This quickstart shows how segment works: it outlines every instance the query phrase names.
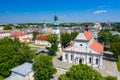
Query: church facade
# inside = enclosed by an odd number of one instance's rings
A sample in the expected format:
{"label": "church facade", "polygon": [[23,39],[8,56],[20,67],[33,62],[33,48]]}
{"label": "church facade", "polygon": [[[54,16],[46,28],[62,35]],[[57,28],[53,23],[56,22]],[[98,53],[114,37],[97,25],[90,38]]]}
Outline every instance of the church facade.
{"label": "church facade", "polygon": [[91,31],[87,29],[86,29],[82,32],[80,32],[74,40],[74,41],[70,43],[70,45],[63,50],[62,57],[62,61],[65,62],[71,63],[74,64],[87,64],[88,66],[97,67],[102,67],[103,57],[103,50],[104,46],[98,42],[94,40],[93,35]]}

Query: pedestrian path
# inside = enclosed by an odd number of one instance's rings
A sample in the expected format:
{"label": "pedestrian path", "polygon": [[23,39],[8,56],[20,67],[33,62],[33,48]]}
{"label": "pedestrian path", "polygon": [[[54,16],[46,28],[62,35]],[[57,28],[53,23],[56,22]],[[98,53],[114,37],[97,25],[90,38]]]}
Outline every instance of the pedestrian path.
{"label": "pedestrian path", "polygon": [[99,72],[104,76],[108,76],[108,75],[112,76],[116,76],[118,79],[119,80],[120,80],[120,72],[118,72],[116,64],[116,62],[109,61],[105,60],[103,60],[103,67],[101,68],[93,68],[95,69]]}
{"label": "pedestrian path", "polygon": [[61,56],[63,55],[60,54],[56,54],[58,55],[53,58],[53,62],[54,66],[58,68],[67,69],[68,70],[72,65],[72,64],[64,62],[61,61]]}

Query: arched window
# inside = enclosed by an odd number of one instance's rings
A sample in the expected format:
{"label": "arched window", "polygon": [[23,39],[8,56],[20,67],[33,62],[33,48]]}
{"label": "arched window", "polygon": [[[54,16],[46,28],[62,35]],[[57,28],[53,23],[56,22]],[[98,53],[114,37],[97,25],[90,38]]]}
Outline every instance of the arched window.
{"label": "arched window", "polygon": [[92,62],[92,58],[90,57],[89,59],[89,63],[91,63]]}
{"label": "arched window", "polygon": [[98,58],[96,58],[96,64],[98,64]]}
{"label": "arched window", "polygon": [[71,62],[73,59],[73,55],[71,55]]}
{"label": "arched window", "polygon": [[65,54],[65,58],[67,61],[67,54]]}

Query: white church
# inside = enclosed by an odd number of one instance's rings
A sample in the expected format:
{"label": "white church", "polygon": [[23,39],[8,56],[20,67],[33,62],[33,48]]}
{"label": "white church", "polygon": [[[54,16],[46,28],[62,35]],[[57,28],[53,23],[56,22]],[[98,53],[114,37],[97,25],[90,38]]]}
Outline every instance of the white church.
{"label": "white church", "polygon": [[98,42],[94,40],[94,38],[92,32],[86,28],[83,32],[80,32],[71,44],[63,50],[62,55],[62,61],[65,62],[71,63],[74,64],[87,64],[88,66],[95,67],[100,67],[98,68],[102,67],[103,58],[104,46]]}

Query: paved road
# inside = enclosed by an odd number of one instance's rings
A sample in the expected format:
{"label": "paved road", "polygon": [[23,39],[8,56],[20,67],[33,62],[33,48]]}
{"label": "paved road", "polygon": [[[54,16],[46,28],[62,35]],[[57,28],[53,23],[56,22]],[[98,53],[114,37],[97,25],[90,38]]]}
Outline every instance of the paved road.
{"label": "paved road", "polygon": [[63,74],[68,71],[68,70],[72,65],[73,64],[62,62],[61,59],[61,52],[57,52],[57,57],[56,55],[53,59],[53,63],[57,70],[57,72],[58,73],[54,74],[54,79],[50,79],[53,80],[58,80],[58,76],[62,74]]}
{"label": "paved road", "polygon": [[53,59],[53,62],[54,66],[60,68],[65,69],[69,69],[72,65],[72,64],[64,62],[61,61],[61,54],[58,53],[57,56],[56,55]]}
{"label": "paved road", "polygon": [[118,72],[116,64],[116,62],[112,61],[114,62],[107,60],[103,60],[103,67],[101,68],[93,68],[100,72],[103,76],[109,76],[107,75],[115,76],[119,79],[117,80],[120,80],[120,72]]}

